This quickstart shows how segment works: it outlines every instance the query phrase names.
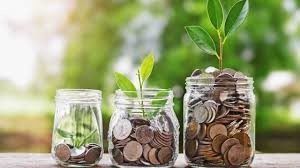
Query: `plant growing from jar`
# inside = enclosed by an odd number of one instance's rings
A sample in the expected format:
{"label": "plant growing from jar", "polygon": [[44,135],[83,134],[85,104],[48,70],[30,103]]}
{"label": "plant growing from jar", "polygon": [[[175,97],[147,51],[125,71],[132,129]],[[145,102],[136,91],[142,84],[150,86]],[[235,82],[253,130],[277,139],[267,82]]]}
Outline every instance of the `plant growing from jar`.
{"label": "plant growing from jar", "polygon": [[[154,55],[150,52],[143,60],[139,68],[138,69],[136,74],[138,79],[138,86],[139,90],[137,89],[136,88],[132,81],[129,80],[126,76],[121,73],[117,72],[115,72],[115,79],[118,86],[120,90],[124,91],[125,94],[130,97],[135,98],[139,98],[140,100],[140,104],[142,111],[143,118],[146,114],[149,117],[153,116],[154,114],[149,113],[145,113],[144,104],[144,96],[145,86],[144,88],[145,83],[150,76],[152,72],[154,65],[155,60],[154,59]],[[151,103],[154,106],[161,106],[165,104],[167,100],[165,99],[160,99],[161,97],[168,96],[168,94],[167,90],[163,89],[159,91],[153,99]],[[157,114],[158,111],[153,112]]]}
{"label": "plant growing from jar", "polygon": [[222,6],[219,0],[208,0],[207,8],[208,14],[210,21],[214,28],[218,36],[219,46],[219,50],[217,50],[216,45],[214,41],[210,35],[205,29],[200,26],[185,26],[186,30],[189,36],[198,47],[204,52],[210,55],[213,55],[217,57],[219,62],[219,69],[222,70],[223,68],[223,61],[224,57],[223,52],[224,46],[228,37],[234,32],[236,31],[239,26],[243,23],[248,13],[249,8],[249,4],[248,0],[242,0],[238,2],[230,9],[229,13],[226,18],[224,24],[224,14]]}
{"label": "plant growing from jar", "polygon": [[109,152],[111,155],[111,160],[114,165],[125,166],[129,165],[134,166],[150,167],[159,166],[173,166],[178,153],[178,145],[179,125],[173,107],[173,92],[167,89],[159,89],[145,88],[144,86],[146,81],[150,76],[154,66],[154,56],[151,52],[143,60],[137,71],[138,87],[136,88],[133,83],[123,74],[116,72],[115,75],[116,82],[119,88],[116,92],[115,97],[115,110],[111,118],[108,136],[109,146]]}
{"label": "plant growing from jar", "polygon": [[186,78],[186,93],[184,97],[184,152],[186,160],[189,165],[205,167],[226,167],[249,166],[253,160],[255,148],[255,132],[254,128],[255,118],[255,97],[253,91],[253,79],[246,76],[242,73],[229,68],[223,68],[223,48],[227,39],[244,21],[247,15],[249,7],[249,0],[242,0],[237,2],[230,10],[224,22],[224,15],[222,6],[219,0],[208,0],[207,9],[209,18],[218,36],[219,46],[217,51],[214,41],[206,30],[199,26],[185,26],[186,30],[189,36],[197,46],[207,54],[217,56],[219,63],[219,70],[215,68],[208,68],[203,72],[197,68],[191,76]]}

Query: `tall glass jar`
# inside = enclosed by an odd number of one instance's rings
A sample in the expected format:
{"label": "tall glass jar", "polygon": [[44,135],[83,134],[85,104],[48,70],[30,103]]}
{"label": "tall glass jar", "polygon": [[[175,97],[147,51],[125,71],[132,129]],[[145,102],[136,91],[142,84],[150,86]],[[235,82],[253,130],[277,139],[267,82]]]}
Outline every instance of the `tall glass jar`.
{"label": "tall glass jar", "polygon": [[[114,165],[124,167],[129,166],[152,167],[166,167],[173,166],[178,154],[179,132],[179,124],[173,109],[173,94],[170,90],[153,89],[143,90],[143,101],[138,97],[133,97],[130,95],[136,95],[136,92],[130,92],[116,91],[115,100],[115,110],[110,121],[110,125],[108,135],[110,157]],[[139,90],[137,95],[140,95]]]}
{"label": "tall glass jar", "polygon": [[88,167],[97,164],[102,157],[103,152],[102,131],[101,101],[101,92],[97,90],[81,89],[61,89],[56,92],[56,108],[52,139],[52,151],[51,149],[52,156],[60,165],[68,167]]}
{"label": "tall glass jar", "polygon": [[255,148],[255,96],[253,92],[253,79],[231,69],[225,69],[222,71],[217,70],[209,73],[194,72],[191,77],[186,78],[186,93],[184,97],[184,152],[186,160],[190,166],[215,166],[219,167],[228,166],[249,166],[254,158]]}

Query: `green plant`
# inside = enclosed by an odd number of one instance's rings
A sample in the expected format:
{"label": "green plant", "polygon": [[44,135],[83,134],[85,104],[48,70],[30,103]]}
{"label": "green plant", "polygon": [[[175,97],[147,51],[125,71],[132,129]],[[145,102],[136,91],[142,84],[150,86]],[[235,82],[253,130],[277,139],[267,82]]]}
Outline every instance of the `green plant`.
{"label": "green plant", "polygon": [[249,9],[249,4],[248,0],[242,0],[233,5],[228,14],[224,24],[223,25],[224,15],[223,8],[219,0],[208,0],[207,7],[208,15],[210,20],[218,35],[219,41],[219,52],[217,52],[216,46],[214,41],[208,32],[203,28],[199,26],[186,26],[185,28],[189,36],[199,48],[203,50],[206,54],[214,55],[218,58],[219,62],[219,68],[223,70],[223,48],[228,37],[230,35],[243,23],[248,13]]}
{"label": "green plant", "polygon": [[[154,65],[154,55],[151,53],[145,57],[140,66],[137,72],[137,75],[139,83],[139,95],[138,94],[136,88],[132,82],[124,75],[118,72],[115,72],[115,79],[118,86],[127,96],[132,97],[137,97],[139,96],[140,100],[140,103],[142,107],[143,117],[145,113],[143,106],[144,106],[144,99],[143,101],[144,95],[143,96],[145,80],[146,81],[148,79],[152,72]],[[154,98],[155,99],[151,102],[153,106],[154,105],[160,106],[166,103],[166,100],[157,100],[156,98],[162,97],[163,96],[167,96],[165,91],[161,91],[160,90]]]}
{"label": "green plant", "polygon": [[[63,118],[56,131],[61,137],[68,139],[70,139],[72,143],[72,145],[78,148],[85,144],[88,140],[92,139],[92,138],[97,138],[97,136],[95,136],[97,129],[93,127],[92,116],[94,112],[93,108],[88,105],[86,106],[81,105],[83,104],[72,104],[70,108],[71,108],[71,118]],[[93,140],[95,143],[94,139]]]}

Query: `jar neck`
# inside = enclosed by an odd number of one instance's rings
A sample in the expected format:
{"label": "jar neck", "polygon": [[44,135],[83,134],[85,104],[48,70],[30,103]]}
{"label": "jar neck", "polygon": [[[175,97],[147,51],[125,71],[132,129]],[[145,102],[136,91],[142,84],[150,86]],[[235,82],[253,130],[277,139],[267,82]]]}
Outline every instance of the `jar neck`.
{"label": "jar neck", "polygon": [[253,84],[253,79],[248,77],[242,78],[223,78],[219,79],[212,76],[209,76],[205,77],[187,77],[186,80],[186,90],[191,90],[205,87],[214,88],[237,88],[241,91],[251,91],[254,89]]}
{"label": "jar neck", "polygon": [[55,97],[56,101],[68,102],[77,103],[96,103],[100,101],[101,101],[101,92],[100,90],[86,89],[60,89],[56,91],[56,95]]}
{"label": "jar neck", "polygon": [[171,90],[165,89],[146,89],[142,91],[142,92],[138,90],[139,91],[125,91],[117,90],[115,94],[115,106],[118,108],[124,108],[138,111],[141,110],[145,110],[149,111],[154,110],[165,108],[169,108],[173,106],[173,93]]}

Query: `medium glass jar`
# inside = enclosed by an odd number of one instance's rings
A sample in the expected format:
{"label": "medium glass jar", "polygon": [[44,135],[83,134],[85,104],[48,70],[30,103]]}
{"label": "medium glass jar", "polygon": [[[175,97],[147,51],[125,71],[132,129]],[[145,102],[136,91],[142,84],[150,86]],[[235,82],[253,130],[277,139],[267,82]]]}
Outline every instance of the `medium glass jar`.
{"label": "medium glass jar", "polygon": [[255,96],[253,92],[253,79],[231,69],[225,69],[222,71],[216,70],[210,73],[202,73],[198,70],[193,73],[191,77],[186,78],[186,93],[184,97],[184,155],[189,165],[194,166],[202,166],[206,167],[214,166],[218,167],[229,166],[249,166],[253,161],[255,150]]}
{"label": "medium glass jar", "polygon": [[[109,152],[111,160],[114,165],[124,167],[129,166],[152,167],[166,167],[174,165],[176,159],[178,154],[179,132],[179,124],[173,109],[173,91],[157,89],[143,90],[143,101],[138,97],[132,97],[129,95],[136,95],[136,92],[124,92],[120,90],[116,91],[115,100],[115,110],[111,118],[108,135],[109,147]],[[140,95],[139,90],[137,95]]]}
{"label": "medium glass jar", "polygon": [[56,108],[52,139],[52,151],[51,149],[52,156],[60,165],[68,167],[88,167],[97,164],[102,157],[103,152],[102,131],[101,101],[101,92],[97,90],[81,89],[61,89],[56,92]]}

